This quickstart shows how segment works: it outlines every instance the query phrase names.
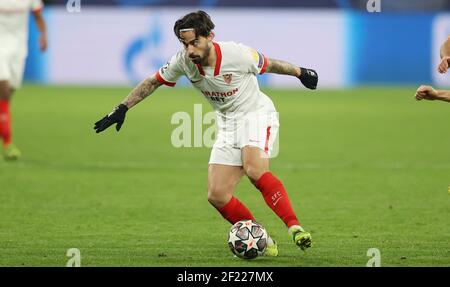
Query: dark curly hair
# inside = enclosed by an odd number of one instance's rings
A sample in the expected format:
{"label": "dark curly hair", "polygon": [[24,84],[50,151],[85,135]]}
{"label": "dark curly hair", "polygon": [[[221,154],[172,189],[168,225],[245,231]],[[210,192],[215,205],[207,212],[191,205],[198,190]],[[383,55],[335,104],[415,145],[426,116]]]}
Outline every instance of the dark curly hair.
{"label": "dark curly hair", "polygon": [[184,16],[176,21],[174,27],[174,33],[179,40],[180,36],[179,30],[184,29],[193,28],[195,32],[196,37],[201,36],[207,37],[215,26],[210,17],[206,12],[200,10],[200,11],[190,13]]}

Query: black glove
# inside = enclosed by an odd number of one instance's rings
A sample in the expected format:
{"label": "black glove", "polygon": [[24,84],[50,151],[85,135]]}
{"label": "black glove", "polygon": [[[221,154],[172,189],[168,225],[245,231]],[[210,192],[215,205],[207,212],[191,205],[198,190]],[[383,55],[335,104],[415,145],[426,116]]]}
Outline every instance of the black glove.
{"label": "black glove", "polygon": [[120,105],[114,108],[112,112],[104,117],[100,120],[96,122],[94,128],[98,134],[103,131],[115,123],[117,123],[116,128],[117,131],[119,131],[124,121],[126,112],[128,111],[128,107],[124,104],[120,104]]}
{"label": "black glove", "polygon": [[316,71],[314,70],[301,67],[300,66],[301,71],[301,75],[298,77],[304,86],[310,89],[316,89],[318,81],[318,76]]}

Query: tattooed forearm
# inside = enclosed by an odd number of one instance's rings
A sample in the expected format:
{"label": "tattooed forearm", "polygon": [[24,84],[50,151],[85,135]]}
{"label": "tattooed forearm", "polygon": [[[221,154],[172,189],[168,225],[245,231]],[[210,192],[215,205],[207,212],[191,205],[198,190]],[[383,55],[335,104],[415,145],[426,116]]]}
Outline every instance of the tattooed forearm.
{"label": "tattooed forearm", "polygon": [[285,61],[268,58],[267,61],[267,65],[266,72],[273,73],[288,75],[296,76],[296,77],[300,76],[300,68]]}
{"label": "tattooed forearm", "polygon": [[140,102],[156,90],[162,84],[157,81],[157,80],[155,75],[154,75],[144,80],[136,86],[124,100],[121,104],[125,104],[128,108],[134,107],[133,106]]}

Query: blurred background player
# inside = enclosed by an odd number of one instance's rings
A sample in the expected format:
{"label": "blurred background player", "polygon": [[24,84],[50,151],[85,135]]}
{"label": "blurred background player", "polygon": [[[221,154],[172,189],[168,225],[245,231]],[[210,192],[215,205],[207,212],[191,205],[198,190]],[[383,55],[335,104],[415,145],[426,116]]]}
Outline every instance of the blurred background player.
{"label": "blurred background player", "polygon": [[42,14],[43,4],[42,0],[1,0],[0,3],[0,136],[3,142],[3,155],[6,160],[15,160],[19,158],[21,154],[20,150],[12,143],[10,104],[13,92],[21,86],[27,53],[28,35],[28,24],[29,12],[31,11],[40,32],[40,37],[39,42],[41,51],[45,51],[47,47],[46,25]]}
{"label": "blurred background player", "polygon": [[[443,101],[450,102],[450,90],[437,90],[430,86],[425,85],[421,85],[417,90],[415,96],[418,101],[423,99],[428,100],[439,100]],[[441,45],[440,53],[441,61],[437,69],[439,73],[443,74],[447,72],[449,68],[450,64],[450,35],[445,42]]]}
{"label": "blurred background player", "polygon": [[422,85],[417,89],[415,98],[418,100],[426,99],[424,100],[439,100],[443,101],[450,102],[450,90],[437,90],[435,89],[431,86]]}
{"label": "blurred background player", "polygon": [[[183,75],[187,76],[194,86],[201,92],[216,111],[219,132],[211,153],[208,171],[208,200],[221,214],[226,219],[232,224],[242,220],[255,220],[246,206],[233,196],[235,189],[244,173],[256,188],[260,190],[266,203],[285,224],[295,244],[303,250],[311,246],[311,235],[301,227],[282,182],[269,171],[269,157],[273,149],[274,140],[277,136],[279,124],[274,105],[270,98],[260,91],[256,75],[264,72],[295,76],[309,89],[316,89],[318,77],[314,70],[298,67],[283,61],[267,58],[262,54],[244,45],[231,42],[214,42],[214,25],[207,13],[200,11],[187,14],[175,23],[174,32],[184,48],[172,57],[170,61],[155,74],[141,82],[129,95],[126,99],[109,114],[94,124],[97,134],[117,122],[116,130],[119,131],[124,121],[127,110],[134,106],[152,93],[161,85],[174,86],[179,78]],[[269,238],[266,255],[275,256],[279,253],[276,243]]]}

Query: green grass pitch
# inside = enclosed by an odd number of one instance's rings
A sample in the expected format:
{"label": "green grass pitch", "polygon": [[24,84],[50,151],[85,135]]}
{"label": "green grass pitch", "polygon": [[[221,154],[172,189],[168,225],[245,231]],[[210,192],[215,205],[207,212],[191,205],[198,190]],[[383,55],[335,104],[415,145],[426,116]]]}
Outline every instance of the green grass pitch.
{"label": "green grass pitch", "polygon": [[391,88],[359,88],[344,90],[265,90],[280,111],[280,155],[271,161],[271,169],[284,183],[302,225],[312,232],[313,247],[303,253],[293,245],[283,224],[267,206],[258,191],[244,177],[234,194],[246,204],[256,217],[279,243],[279,257],[245,261],[233,257],[226,244],[229,225],[206,200],[207,165],[210,148],[173,148],[169,137],[175,126],[170,123],[171,116],[178,111],[185,111],[192,115],[194,103],[203,103],[203,113],[211,110],[207,102],[192,89],[163,88],[129,112],[120,134],[112,128],[97,136],[92,128],[94,122],[107,113],[127,94],[130,88],[99,88],[49,87],[26,85],[15,94],[12,109],[15,142],[23,151],[23,158],[17,162],[9,163],[0,158],[0,266],[65,266],[68,259],[66,252],[70,247],[81,250],[81,266],[365,266],[370,257],[366,255],[368,248],[378,248],[381,253],[381,266],[450,266],[450,119],[450,105],[442,102],[416,102],[414,98],[415,87]]}

